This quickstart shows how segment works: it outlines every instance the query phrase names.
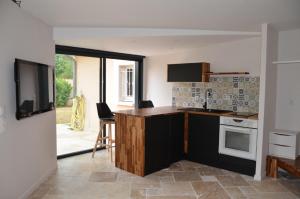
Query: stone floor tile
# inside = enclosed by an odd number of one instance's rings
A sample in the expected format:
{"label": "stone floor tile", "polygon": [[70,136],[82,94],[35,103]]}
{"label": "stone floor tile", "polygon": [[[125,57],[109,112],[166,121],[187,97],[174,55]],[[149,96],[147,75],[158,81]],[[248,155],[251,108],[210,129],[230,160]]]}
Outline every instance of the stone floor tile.
{"label": "stone floor tile", "polygon": [[168,169],[164,169],[167,171],[183,171],[183,168],[180,162],[175,162],[177,163],[174,163],[171,165],[170,166]]}
{"label": "stone floor tile", "polygon": [[139,199],[146,198],[146,189],[144,189],[132,188],[131,190],[130,197],[135,199]]}
{"label": "stone floor tile", "polygon": [[260,193],[245,195],[248,197],[246,198],[253,199],[297,199],[297,197],[289,193],[283,192],[280,192],[276,193]]}
{"label": "stone floor tile", "polygon": [[197,169],[200,175],[203,176],[212,176],[225,175],[225,173],[220,169],[212,167],[206,166],[204,167],[202,167]]}
{"label": "stone floor tile", "polygon": [[184,171],[196,171],[200,168],[205,167],[207,166],[201,164],[185,160],[181,161],[180,162],[180,163]]}
{"label": "stone floor tile", "polygon": [[[234,172],[224,170],[184,160],[171,165],[169,169],[165,169],[143,177],[138,176],[119,169],[111,162],[107,151],[98,151],[96,158],[91,158],[91,154],[87,154],[63,159],[58,161],[58,169],[28,198],[33,199],[130,199],[197,199],[210,199],[237,198],[244,198],[242,197],[252,198],[293,199],[299,197],[300,187],[300,180],[294,179],[280,178],[277,180],[268,177],[261,182],[254,181],[253,177],[241,175]],[[198,175],[194,175],[196,171]]]}
{"label": "stone floor tile", "polygon": [[174,182],[174,180],[173,173],[168,171],[164,169],[164,170],[159,171],[146,176],[143,178],[159,182],[161,181],[164,182]]}
{"label": "stone floor tile", "polygon": [[232,199],[243,199],[247,197],[241,192],[241,191],[238,187],[226,187],[225,190],[229,195]]}
{"label": "stone floor tile", "polygon": [[248,182],[247,182],[240,176],[239,175],[235,176],[229,176],[225,175],[227,176],[216,176],[216,177],[222,185],[222,186],[226,187],[227,186],[249,186]]}
{"label": "stone floor tile", "polygon": [[214,176],[200,176],[202,180],[202,181],[207,182],[214,182],[218,181],[216,177]]}
{"label": "stone floor tile", "polygon": [[249,181],[249,184],[253,187],[259,192],[285,192],[289,191],[276,180],[267,180],[265,181]]}
{"label": "stone floor tile", "polygon": [[279,181],[281,185],[282,185],[288,190],[300,198],[300,180],[281,180]]}
{"label": "stone floor tile", "polygon": [[198,198],[213,199],[228,199],[230,198],[228,195],[220,185],[216,182],[192,182],[192,185],[195,191],[198,196]]}
{"label": "stone floor tile", "polygon": [[130,183],[134,181],[132,180],[137,176],[135,175],[125,171],[120,171],[119,173],[118,171],[117,181],[120,182],[126,182]]}
{"label": "stone floor tile", "polygon": [[238,188],[243,192],[241,193],[248,194],[254,194],[258,192],[252,187],[250,186],[242,186]]}
{"label": "stone floor tile", "polygon": [[115,172],[93,172],[90,176],[89,181],[94,182],[115,182],[117,179],[117,173]]}
{"label": "stone floor tile", "polygon": [[172,183],[161,183],[161,187],[157,189],[154,189],[147,191],[147,196],[185,196],[190,195],[194,196],[195,194],[195,193],[190,183],[188,182],[176,182]]}
{"label": "stone floor tile", "polygon": [[91,196],[96,196],[99,198],[129,198],[131,194],[131,187],[130,183],[123,183],[115,182],[101,183],[97,182],[95,183],[89,183],[88,186],[85,187],[79,195],[86,196],[84,195]]}
{"label": "stone floor tile", "polygon": [[200,174],[199,176],[198,172],[192,171],[184,171],[182,172],[173,172],[174,177],[175,181],[179,182],[180,181],[201,181]]}
{"label": "stone floor tile", "polygon": [[147,197],[147,199],[197,199],[197,197],[195,196],[149,196],[151,197]]}

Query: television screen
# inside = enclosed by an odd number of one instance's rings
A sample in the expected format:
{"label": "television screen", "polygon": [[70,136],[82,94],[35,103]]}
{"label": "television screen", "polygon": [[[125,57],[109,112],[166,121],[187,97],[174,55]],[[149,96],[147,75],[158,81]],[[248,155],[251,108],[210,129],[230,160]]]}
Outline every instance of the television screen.
{"label": "television screen", "polygon": [[15,61],[15,71],[16,93],[16,99],[17,105],[16,118],[19,119],[32,116],[32,115],[44,112],[54,109],[54,71],[52,67],[47,65],[28,61],[17,59]]}

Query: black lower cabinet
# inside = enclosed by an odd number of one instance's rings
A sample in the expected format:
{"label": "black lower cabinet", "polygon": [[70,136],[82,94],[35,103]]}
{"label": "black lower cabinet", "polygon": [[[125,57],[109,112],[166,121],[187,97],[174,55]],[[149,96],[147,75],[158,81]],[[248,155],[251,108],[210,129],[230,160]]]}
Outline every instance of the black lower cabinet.
{"label": "black lower cabinet", "polygon": [[219,135],[219,116],[202,115],[194,114],[189,114],[189,129],[188,152],[188,160],[212,166],[218,166],[218,159],[219,155],[218,151]]}
{"label": "black lower cabinet", "polygon": [[256,161],[250,160],[245,159],[231,156],[219,154],[219,160],[218,167],[224,169],[231,171],[237,172],[243,174],[251,176],[254,176],[255,174],[256,165]]}
{"label": "black lower cabinet", "polygon": [[[256,163],[255,161],[219,154],[218,150],[219,142],[219,116],[193,114],[189,114],[189,134],[187,159],[191,161],[244,174],[253,176],[255,173],[255,167]],[[145,175],[155,172],[168,167],[173,163],[183,159],[184,157],[183,135],[184,129],[184,114],[180,113],[177,114],[152,116],[145,119]]]}
{"label": "black lower cabinet", "polygon": [[182,160],[184,156],[184,114],[177,114],[175,115],[171,115],[170,118],[170,124],[169,122],[170,128],[170,143],[169,147],[170,151],[169,150],[170,163],[173,163]]}
{"label": "black lower cabinet", "polygon": [[193,114],[189,114],[189,132],[188,155],[187,153],[188,160],[204,164],[211,166],[228,170],[251,176],[255,175],[256,161],[250,160],[219,154],[218,150],[219,142],[219,116],[201,115]]}
{"label": "black lower cabinet", "polygon": [[146,128],[145,137],[145,173],[146,175],[159,170],[169,167],[171,163],[175,162],[182,159],[183,155],[183,142],[184,120],[184,115],[180,113],[179,114],[169,115],[161,115],[153,116],[146,118],[145,123],[145,130]]}

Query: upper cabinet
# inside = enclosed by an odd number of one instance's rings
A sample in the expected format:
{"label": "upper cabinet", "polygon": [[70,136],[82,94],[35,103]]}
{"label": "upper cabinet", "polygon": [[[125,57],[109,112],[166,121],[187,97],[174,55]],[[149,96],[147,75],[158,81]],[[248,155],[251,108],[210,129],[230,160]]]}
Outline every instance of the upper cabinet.
{"label": "upper cabinet", "polygon": [[191,63],[173,64],[169,64],[168,67],[168,72],[167,81],[170,82],[208,82],[209,80],[210,65],[211,64],[202,62],[203,63]]}

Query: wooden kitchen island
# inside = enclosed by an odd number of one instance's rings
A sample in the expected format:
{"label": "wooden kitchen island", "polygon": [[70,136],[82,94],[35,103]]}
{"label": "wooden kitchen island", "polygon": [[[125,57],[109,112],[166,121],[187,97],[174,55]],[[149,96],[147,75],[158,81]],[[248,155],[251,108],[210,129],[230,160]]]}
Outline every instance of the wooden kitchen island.
{"label": "wooden kitchen island", "polygon": [[[252,176],[255,174],[256,161],[220,154],[218,150],[219,144],[219,136],[220,116],[226,116],[233,117],[231,111],[211,112],[197,111],[197,109],[183,109],[179,110],[173,107],[158,107],[156,108],[150,108],[116,111],[116,157],[115,161],[116,167],[140,176],[144,176],[168,167],[173,163],[183,159],[215,167],[229,170]],[[248,119],[257,119],[257,116],[242,117]]]}
{"label": "wooden kitchen island", "polygon": [[184,150],[183,142],[184,122],[184,112],[180,111],[173,107],[161,107],[157,108],[149,108],[129,110],[117,111],[115,116],[116,122],[116,158],[115,163],[117,167],[140,176],[144,176],[151,173],[168,167],[172,163],[180,160],[183,158]]}

